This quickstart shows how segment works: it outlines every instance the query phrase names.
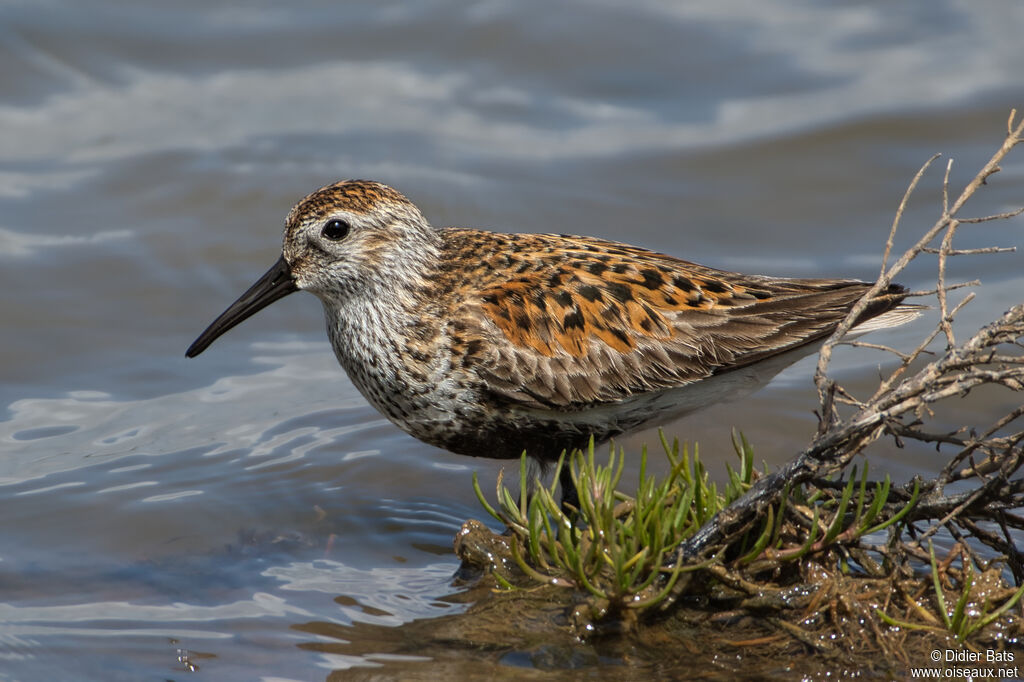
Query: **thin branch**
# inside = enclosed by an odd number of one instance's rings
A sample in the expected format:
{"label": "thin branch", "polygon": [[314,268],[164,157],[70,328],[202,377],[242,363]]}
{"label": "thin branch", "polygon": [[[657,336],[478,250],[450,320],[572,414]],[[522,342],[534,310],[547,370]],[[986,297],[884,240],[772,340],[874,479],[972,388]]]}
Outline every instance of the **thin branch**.
{"label": "thin branch", "polygon": [[[1005,511],[1024,506],[1024,484],[1018,493],[1005,483],[1024,461],[1019,445],[1024,437],[997,438],[993,435],[1024,414],[1024,406],[993,423],[981,436],[929,432],[920,428],[921,420],[931,417],[930,404],[964,394],[981,385],[996,384],[1015,390],[1024,389],[1024,357],[997,352],[997,347],[1011,344],[1024,349],[1024,304],[1017,306],[958,346],[952,327],[953,319],[976,295],[972,292],[955,304],[948,299],[948,292],[977,282],[946,285],[946,261],[950,256],[1001,253],[1013,250],[999,247],[959,250],[952,245],[958,226],[983,219],[958,219],[957,214],[987,178],[999,170],[999,162],[1023,139],[1024,121],[1015,122],[1015,113],[1009,120],[1009,134],[998,149],[955,199],[951,200],[950,181],[952,162],[947,163],[942,181],[942,210],[939,219],[890,266],[889,260],[896,233],[913,193],[938,154],[927,161],[913,178],[900,203],[885,246],[879,278],[822,346],[815,376],[819,397],[819,430],[808,447],[778,471],[757,479],[745,495],[723,510],[693,536],[679,545],[677,556],[688,562],[719,551],[776,503],[783,491],[843,469],[857,453],[885,434],[960,448],[939,478],[926,485],[932,497],[915,507],[915,518],[936,521],[914,541],[899,543],[904,556],[928,559],[920,544],[942,527],[959,534],[953,525],[969,508],[976,518],[1002,518],[1001,523],[1012,524]],[[898,355],[901,364],[880,382],[875,394],[865,402],[855,398],[826,374],[833,350],[872,301],[883,297],[892,281],[919,254],[928,252],[938,255],[937,286],[929,292],[937,296],[940,318],[932,331],[909,353],[876,344],[852,342],[855,346],[878,349]],[[999,475],[987,477],[980,486],[959,496],[943,496],[943,486],[952,479],[953,467],[978,451],[995,458]],[[947,350],[912,374],[910,368],[940,333],[947,339]],[[836,402],[854,406],[855,414],[840,420]],[[1024,209],[985,218],[1008,218],[1024,213]],[[936,247],[934,240],[942,232],[942,240]]]}
{"label": "thin branch", "polygon": [[[989,254],[996,253],[1011,253],[1016,252],[1016,247],[984,247],[986,248],[966,249],[951,249],[944,254],[948,256],[971,255]],[[930,247],[922,249],[923,253],[938,254],[942,253],[940,249]],[[963,219],[957,221],[962,224],[970,222],[969,220]]]}

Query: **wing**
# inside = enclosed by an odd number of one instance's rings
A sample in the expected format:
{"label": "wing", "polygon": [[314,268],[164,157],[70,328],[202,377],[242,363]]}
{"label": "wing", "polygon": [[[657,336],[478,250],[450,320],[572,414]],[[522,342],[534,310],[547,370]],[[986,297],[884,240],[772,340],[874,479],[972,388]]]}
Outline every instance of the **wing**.
{"label": "wing", "polygon": [[[680,387],[710,376],[736,369],[812,342],[830,334],[870,285],[855,280],[804,280],[749,276],[717,270],[639,248],[594,238],[558,235],[501,235],[448,228],[446,238],[453,251],[451,262],[477,262],[470,273],[457,273],[466,296],[453,324],[459,365],[476,374],[493,395],[524,407],[565,410],[581,409],[623,400],[640,393]],[[899,304],[898,296],[876,302],[862,318],[869,319]]]}

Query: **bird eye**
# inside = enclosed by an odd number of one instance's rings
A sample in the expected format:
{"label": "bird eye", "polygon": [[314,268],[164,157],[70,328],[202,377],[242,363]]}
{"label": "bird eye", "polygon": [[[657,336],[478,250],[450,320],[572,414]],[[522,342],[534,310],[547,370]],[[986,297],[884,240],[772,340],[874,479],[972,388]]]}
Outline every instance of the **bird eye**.
{"label": "bird eye", "polygon": [[324,238],[333,241],[337,241],[346,237],[350,230],[350,226],[346,221],[339,219],[332,219],[326,223],[322,229],[321,233]]}

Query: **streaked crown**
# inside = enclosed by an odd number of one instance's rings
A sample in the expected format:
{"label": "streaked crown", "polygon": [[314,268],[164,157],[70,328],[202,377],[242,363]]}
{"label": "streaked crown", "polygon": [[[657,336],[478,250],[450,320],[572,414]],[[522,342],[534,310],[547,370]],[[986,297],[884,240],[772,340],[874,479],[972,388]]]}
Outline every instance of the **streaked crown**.
{"label": "streaked crown", "polygon": [[287,216],[284,236],[283,253],[299,288],[310,291],[326,301],[339,296],[349,296],[395,280],[387,273],[421,264],[436,256],[439,239],[418,208],[397,190],[377,182],[361,180],[345,180],[324,187],[306,196],[295,205]]}

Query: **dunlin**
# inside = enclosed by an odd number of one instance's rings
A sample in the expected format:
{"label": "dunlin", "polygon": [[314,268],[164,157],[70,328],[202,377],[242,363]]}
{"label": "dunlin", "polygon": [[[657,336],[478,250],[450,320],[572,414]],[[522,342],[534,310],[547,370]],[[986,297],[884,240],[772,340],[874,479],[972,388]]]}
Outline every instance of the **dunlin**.
{"label": "dunlin", "polygon": [[[276,300],[298,290],[310,291],[323,302],[328,334],[337,359],[366,399],[400,428],[419,439],[460,454],[498,458],[518,458],[524,450],[544,467],[566,450],[585,446],[591,437],[600,442],[651,423],[660,423],[715,402],[754,390],[795,359],[814,350],[833,331],[870,284],[849,279],[788,279],[721,271],[637,247],[591,237],[547,234],[507,234],[474,229],[432,227],[414,204],[396,190],[377,182],[349,180],[327,186],[303,198],[287,216],[281,258],[198,337],[185,354],[194,358],[223,333]],[[917,311],[900,304],[905,289],[895,284],[863,313],[857,332],[896,325],[914,317]]]}

